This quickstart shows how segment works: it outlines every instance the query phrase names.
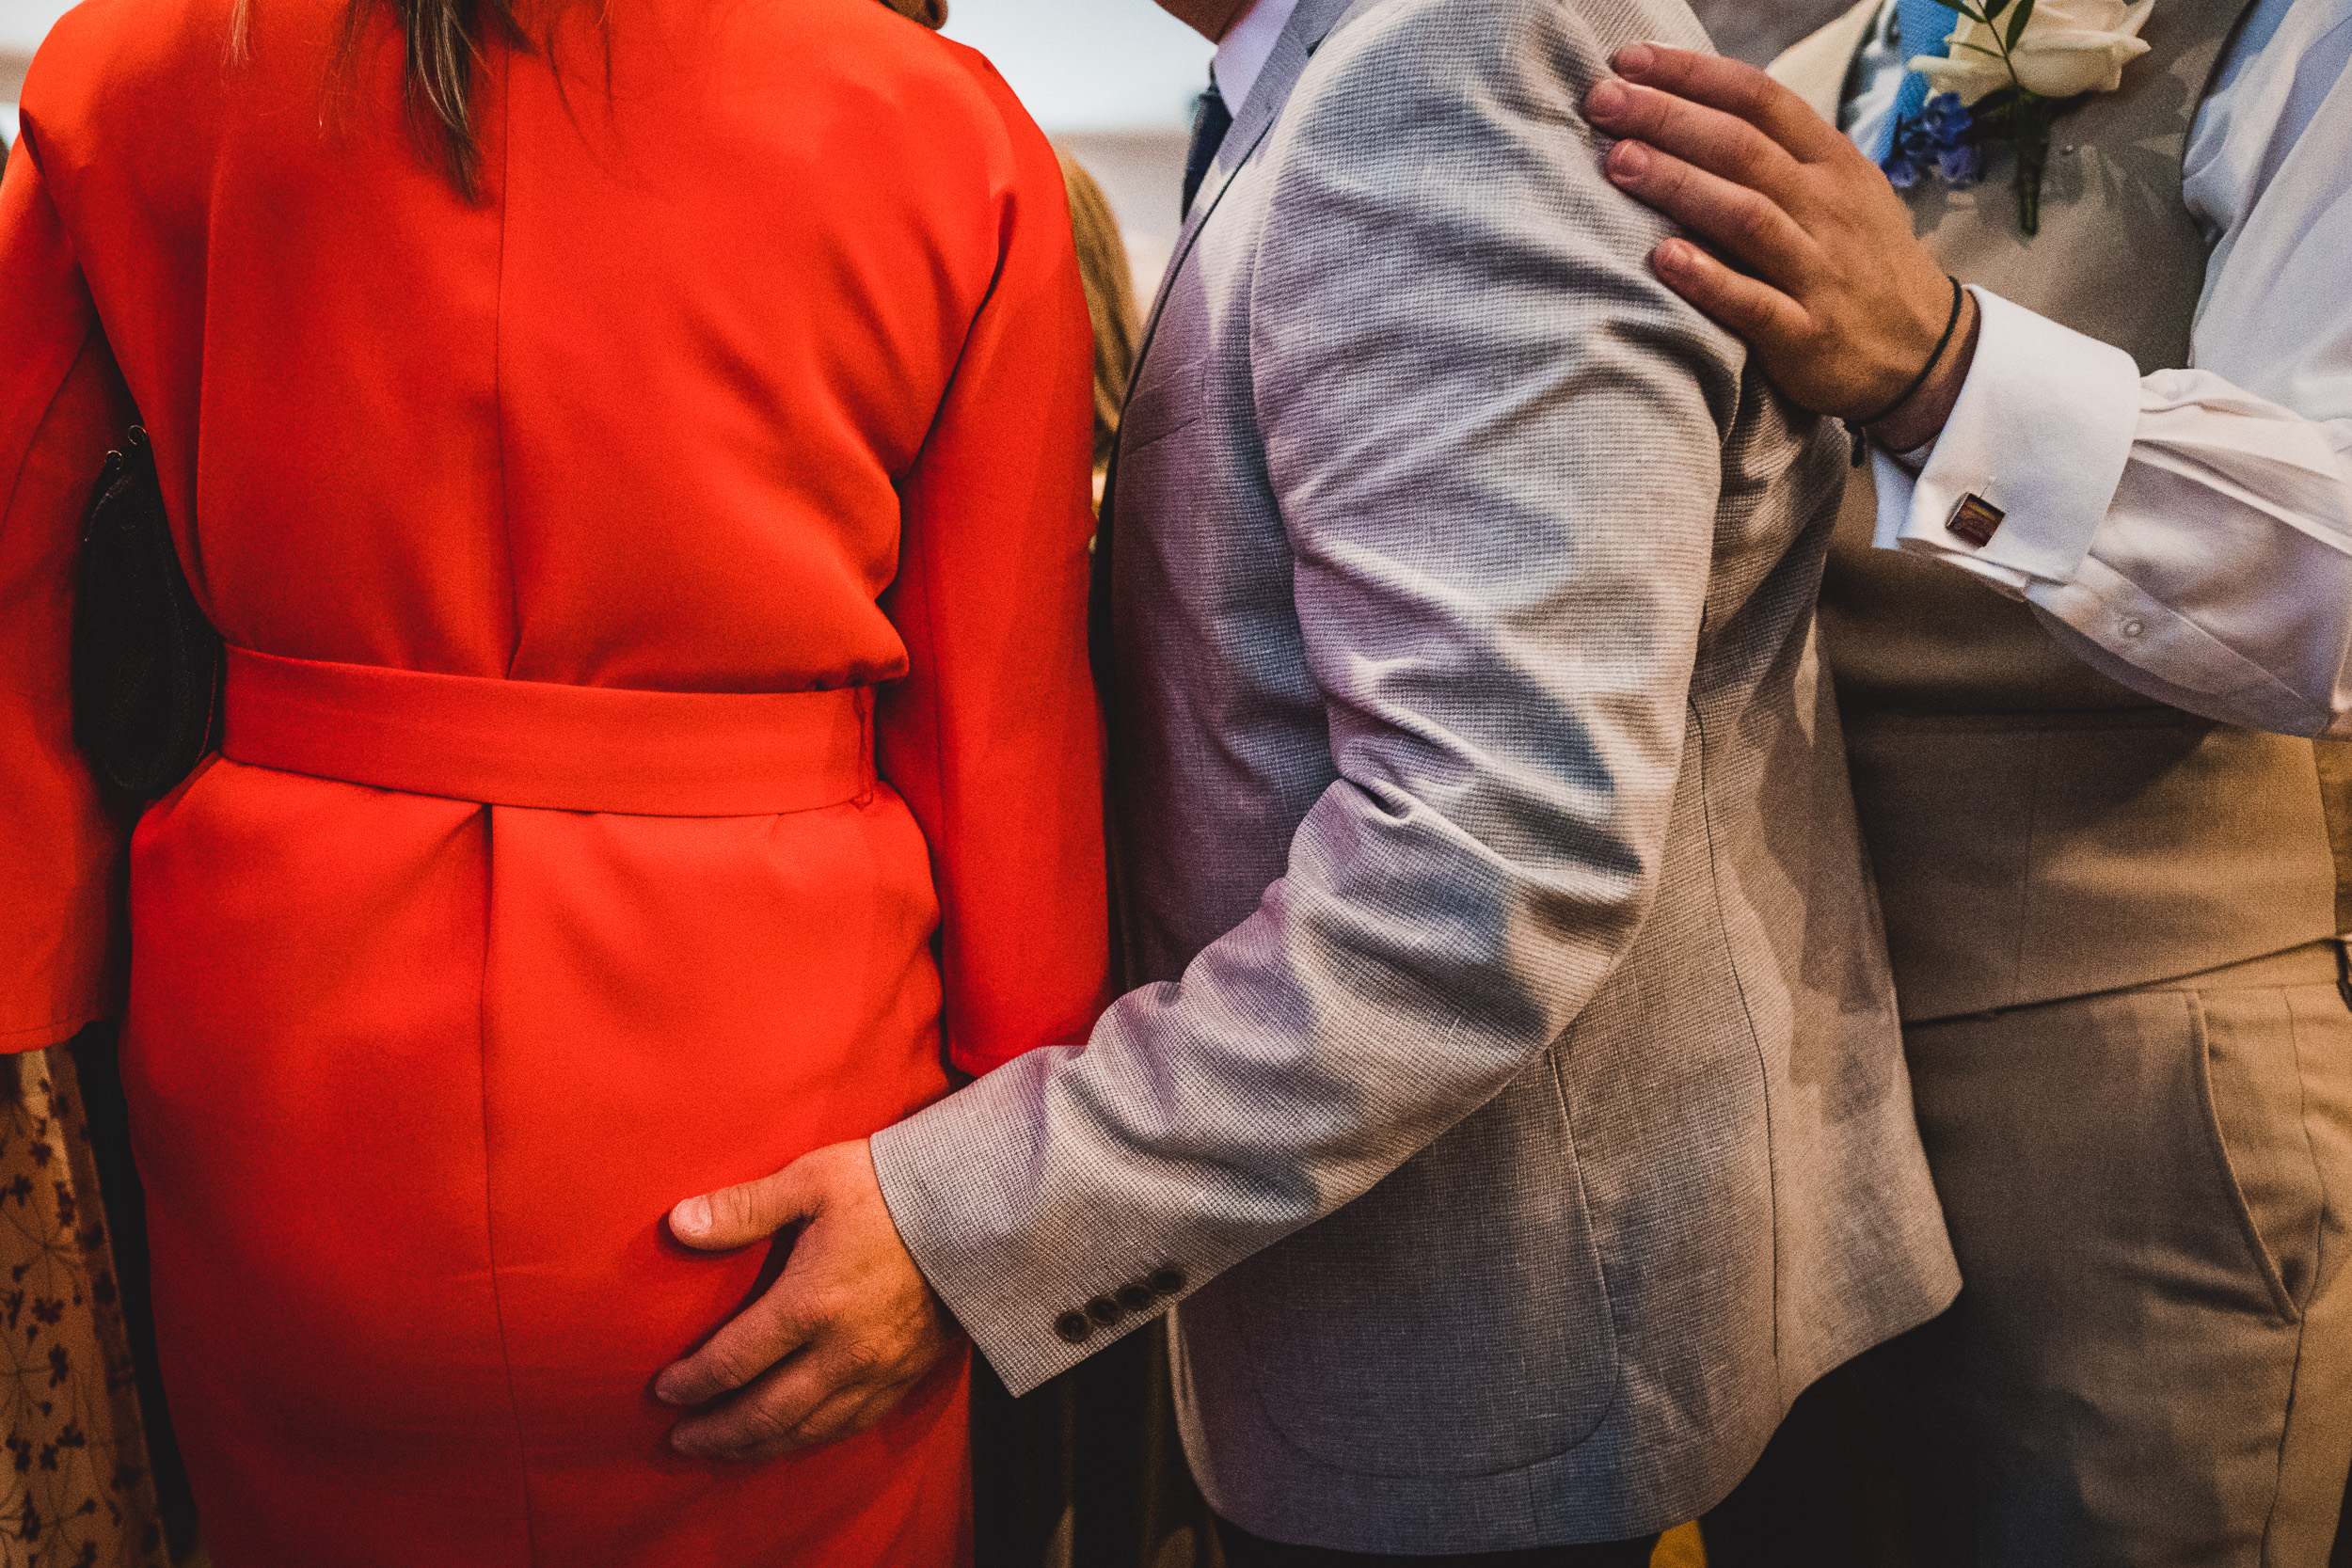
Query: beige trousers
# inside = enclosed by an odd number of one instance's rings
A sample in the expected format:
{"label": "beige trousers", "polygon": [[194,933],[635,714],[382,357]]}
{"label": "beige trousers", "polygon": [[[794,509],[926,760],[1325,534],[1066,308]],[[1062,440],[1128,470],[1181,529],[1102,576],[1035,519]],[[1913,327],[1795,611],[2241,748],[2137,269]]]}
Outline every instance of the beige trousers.
{"label": "beige trousers", "polygon": [[2016,1568],[2320,1568],[2327,1562],[2352,1451],[2352,1023],[2329,943],[2160,986],[1913,1026],[1906,1039],[1922,1133],[1963,1275],[1963,1294],[1947,1315],[1840,1370],[1809,1394],[1748,1482],[1706,1525],[1715,1563],[1925,1563]]}

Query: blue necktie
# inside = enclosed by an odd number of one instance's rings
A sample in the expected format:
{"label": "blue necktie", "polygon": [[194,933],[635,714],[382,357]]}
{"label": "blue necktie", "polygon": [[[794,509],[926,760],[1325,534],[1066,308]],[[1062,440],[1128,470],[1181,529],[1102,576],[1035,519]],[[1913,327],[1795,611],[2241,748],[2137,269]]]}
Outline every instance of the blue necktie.
{"label": "blue necktie", "polygon": [[[1896,26],[1899,42],[1905,59],[1920,55],[1942,56],[1948,54],[1947,36],[1961,22],[1960,16],[1935,0],[1897,0]],[[1894,135],[1903,122],[1919,119],[1930,94],[1929,78],[1914,71],[1903,77],[1899,89],[1895,108],[1875,156],[1882,161],[1892,151]]]}
{"label": "blue necktie", "polygon": [[1221,95],[1212,71],[1209,86],[1199,99],[1184,176],[1182,217],[1187,218],[1198,192],[1232,122],[1232,117]]}

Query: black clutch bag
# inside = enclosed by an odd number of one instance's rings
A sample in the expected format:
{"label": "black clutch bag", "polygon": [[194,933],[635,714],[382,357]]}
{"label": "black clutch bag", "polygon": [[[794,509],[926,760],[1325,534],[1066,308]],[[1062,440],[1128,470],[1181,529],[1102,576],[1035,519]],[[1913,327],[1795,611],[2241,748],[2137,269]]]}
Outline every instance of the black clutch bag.
{"label": "black clutch bag", "polygon": [[218,733],[224,662],[222,641],[196,603],[170,534],[148,434],[135,425],[120,451],[108,452],[86,517],[72,638],[71,669],[74,738],[100,777],[140,800],[161,797],[184,779],[214,743]]}

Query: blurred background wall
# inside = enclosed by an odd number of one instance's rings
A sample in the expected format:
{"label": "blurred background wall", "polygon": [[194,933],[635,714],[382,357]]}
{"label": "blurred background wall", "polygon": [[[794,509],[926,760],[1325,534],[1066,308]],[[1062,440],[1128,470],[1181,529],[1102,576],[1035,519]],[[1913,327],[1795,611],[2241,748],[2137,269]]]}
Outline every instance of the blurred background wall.
{"label": "blurred background wall", "polygon": [[[1149,298],[1179,225],[1176,209],[1192,99],[1205,83],[1210,46],[1146,0],[952,0],[948,33],[991,56],[1041,123],[1103,182],[1126,234],[1144,298]],[[1842,9],[1845,0],[1695,0],[1699,16],[1724,53],[1759,63]],[[16,131],[15,100],[27,60],[51,24],[69,6],[60,0],[0,0],[0,140],[12,140]]]}
{"label": "blurred background wall", "polygon": [[48,0],[0,0],[0,142],[13,142],[17,127],[15,103],[31,53],[53,22],[67,8]]}

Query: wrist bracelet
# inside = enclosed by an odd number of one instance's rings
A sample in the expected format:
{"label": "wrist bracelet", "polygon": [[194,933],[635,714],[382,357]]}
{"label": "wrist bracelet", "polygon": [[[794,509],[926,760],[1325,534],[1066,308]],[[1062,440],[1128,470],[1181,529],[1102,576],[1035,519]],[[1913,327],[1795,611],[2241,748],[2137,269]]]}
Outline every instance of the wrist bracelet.
{"label": "wrist bracelet", "polygon": [[1845,420],[1852,437],[1852,467],[1863,467],[1867,444],[1867,427],[1881,421],[1897,411],[1924,386],[1939,363],[1955,332],[1963,312],[1964,290],[1958,278],[1947,274],[1952,288],[1952,302],[1947,323],[1931,355],[1918,372],[1897,397],[1867,419]]}

